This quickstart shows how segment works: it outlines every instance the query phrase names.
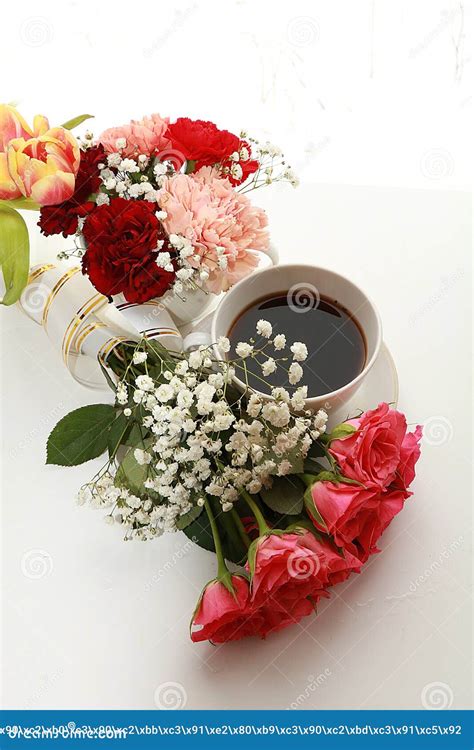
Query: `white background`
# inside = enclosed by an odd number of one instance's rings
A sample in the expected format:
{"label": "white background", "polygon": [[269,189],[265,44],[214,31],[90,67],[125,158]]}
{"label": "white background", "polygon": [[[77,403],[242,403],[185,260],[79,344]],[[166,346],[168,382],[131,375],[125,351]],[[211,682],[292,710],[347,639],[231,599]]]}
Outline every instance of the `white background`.
{"label": "white background", "polygon": [[[17,102],[26,116],[42,111],[55,124],[85,111],[96,115],[94,132],[156,110],[163,115],[209,118],[232,130],[246,129],[280,144],[303,181],[297,192],[286,186],[251,196],[268,210],[272,234],[283,259],[326,265],[351,277],[374,298],[382,314],[386,340],[397,364],[401,384],[400,405],[411,421],[428,423],[412,500],[383,537],[382,550],[362,574],[339,587],[317,616],[262,642],[247,641],[218,648],[189,642],[187,624],[202,584],[213,576],[213,557],[177,534],[152,543],[122,543],[120,533],[104,525],[100,514],[74,506],[74,492],[95,470],[91,463],[74,470],[44,467],[44,443],[53,424],[70,409],[101,398],[73,382],[41,330],[13,308],[2,310],[3,489],[2,494],[2,696],[4,708],[152,708],[163,703],[169,681],[171,704],[195,708],[286,708],[299,699],[300,708],[418,708],[431,704],[469,707],[471,474],[470,359],[470,166],[468,136],[470,132],[470,5],[450,1],[266,2],[201,0],[169,3],[47,2],[9,5],[0,55],[3,78],[0,99]],[[53,257],[65,242],[41,237],[32,229],[32,263]]]}

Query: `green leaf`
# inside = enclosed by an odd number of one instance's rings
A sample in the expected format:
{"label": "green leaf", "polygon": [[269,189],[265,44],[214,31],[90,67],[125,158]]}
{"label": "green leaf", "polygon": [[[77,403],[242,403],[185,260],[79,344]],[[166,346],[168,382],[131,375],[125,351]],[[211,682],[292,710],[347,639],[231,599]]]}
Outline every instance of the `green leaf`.
{"label": "green leaf", "polygon": [[310,515],[323,529],[327,531],[327,527],[325,522],[318,510],[313,499],[311,491],[311,487],[308,487],[304,494],[304,504],[307,511]]}
{"label": "green leaf", "polygon": [[[117,470],[114,482],[116,486],[124,486],[129,489],[132,493],[139,496],[143,495],[145,490],[144,486],[144,482],[147,478],[149,469],[149,465],[145,464],[143,465],[138,463],[135,458],[134,453],[136,446],[130,448],[123,459]],[[148,446],[144,442],[144,450]]]}
{"label": "green leaf", "polygon": [[98,358],[97,360],[99,363],[101,369],[107,383],[114,393],[116,393],[117,387],[117,383],[113,380],[108,371],[101,361]]}
{"label": "green leaf", "polygon": [[300,514],[303,508],[303,497],[305,489],[304,483],[297,477],[291,476],[275,477],[273,480],[273,485],[271,489],[264,489],[260,491],[260,495],[264,503],[272,510],[282,515],[296,515]]}
{"label": "green leaf", "polygon": [[5,284],[5,293],[1,302],[5,305],[11,305],[18,300],[28,281],[29,265],[29,236],[25,221],[17,211],[5,204],[0,204],[0,262]]}
{"label": "green leaf", "polygon": [[186,536],[199,546],[211,552],[215,552],[215,548],[211,529],[207,513],[204,513],[184,528],[183,531]]}
{"label": "green leaf", "polygon": [[278,469],[278,465],[283,459],[289,461],[292,468],[290,474],[298,474],[303,473],[304,467],[304,460],[301,449],[297,446],[290,451],[286,451],[284,455],[276,455],[272,449],[269,449],[266,454],[266,459],[274,461],[276,465],[274,471],[276,475]]}
{"label": "green leaf", "polygon": [[17,198],[8,200],[0,200],[0,205],[6,206],[15,209],[27,210],[31,210],[40,211],[41,206],[31,199],[31,198],[21,197]]}
{"label": "green leaf", "polygon": [[176,523],[177,529],[183,530],[199,517],[203,513],[204,507],[202,506],[195,505],[189,512],[179,517]]}
{"label": "green leaf", "polygon": [[93,115],[87,114],[83,114],[69,120],[62,124],[61,127],[68,130],[71,130],[81,124],[85,121],[94,117]]}
{"label": "green leaf", "polygon": [[317,474],[325,470],[325,467],[313,457],[307,457],[304,462],[304,473]]}
{"label": "green leaf", "polygon": [[129,418],[125,417],[124,412],[116,412],[116,419],[111,425],[108,433],[107,444],[109,455],[111,457],[115,456],[120,445],[125,444],[126,435],[129,433],[133,425]]}
{"label": "green leaf", "polygon": [[345,422],[336,426],[326,437],[327,443],[337,439],[342,439],[350,435],[356,431],[356,428],[352,425],[346,422]]}
{"label": "green leaf", "polygon": [[109,430],[117,416],[113,406],[106,404],[93,404],[74,410],[61,419],[50,434],[47,444],[47,464],[52,464],[64,466],[72,466],[80,464],[99,456],[107,449]]}

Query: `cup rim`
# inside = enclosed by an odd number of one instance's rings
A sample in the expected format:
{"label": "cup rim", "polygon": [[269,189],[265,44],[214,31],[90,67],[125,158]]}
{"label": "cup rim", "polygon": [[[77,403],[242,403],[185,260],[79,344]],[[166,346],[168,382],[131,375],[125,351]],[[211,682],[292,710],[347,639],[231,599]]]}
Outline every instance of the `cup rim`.
{"label": "cup rim", "polygon": [[[315,396],[308,396],[305,400],[307,405],[330,399],[336,399],[347,391],[360,383],[371,369],[380,353],[383,337],[382,322],[380,314],[371,297],[353,281],[347,277],[329,268],[317,265],[296,263],[285,263],[257,270],[252,274],[240,280],[226,293],[213,313],[211,325],[211,336],[214,349],[219,360],[225,360],[217,346],[217,333],[216,329],[219,314],[221,307],[238,292],[240,288],[251,280],[258,274],[271,273],[284,268],[311,270],[311,272],[320,271],[330,274],[344,283],[349,284],[353,287],[364,297],[374,313],[377,324],[377,334],[373,353],[359,374],[343,386],[335,390]],[[246,384],[234,375],[234,382],[242,388],[246,388]],[[270,394],[251,388],[265,399],[271,398]]]}

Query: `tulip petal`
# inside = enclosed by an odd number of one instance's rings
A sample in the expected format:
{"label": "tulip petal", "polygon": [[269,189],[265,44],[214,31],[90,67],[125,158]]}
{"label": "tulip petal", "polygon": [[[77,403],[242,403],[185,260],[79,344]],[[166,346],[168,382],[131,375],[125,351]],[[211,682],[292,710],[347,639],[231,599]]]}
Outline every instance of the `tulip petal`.
{"label": "tulip petal", "polygon": [[57,171],[52,174],[49,174],[35,181],[31,188],[31,198],[40,205],[55,205],[63,202],[69,199],[74,193],[75,178],[73,174],[60,171]]}
{"label": "tulip petal", "polygon": [[21,137],[26,139],[31,137],[33,133],[29,126],[17,110],[9,104],[0,104],[0,152],[5,152],[9,143],[12,139]]}
{"label": "tulip petal", "polygon": [[0,152],[0,200],[14,200],[22,195],[15,182],[11,176],[8,168],[7,155]]}
{"label": "tulip petal", "polygon": [[50,128],[48,119],[42,115],[37,115],[34,117],[33,126],[34,134],[36,137],[44,135]]}

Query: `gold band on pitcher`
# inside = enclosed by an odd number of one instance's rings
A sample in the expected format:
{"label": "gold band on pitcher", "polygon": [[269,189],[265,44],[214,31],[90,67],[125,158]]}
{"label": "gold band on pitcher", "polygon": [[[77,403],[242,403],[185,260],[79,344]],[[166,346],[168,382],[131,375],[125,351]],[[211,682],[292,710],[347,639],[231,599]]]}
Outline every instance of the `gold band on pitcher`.
{"label": "gold band on pitcher", "polygon": [[180,336],[180,334],[174,329],[164,327],[160,328],[151,329],[147,330],[142,333],[143,337],[149,339],[162,335]]}
{"label": "gold band on pitcher", "polygon": [[119,344],[125,341],[130,341],[127,337],[122,336],[118,337],[114,337],[105,342],[100,349],[97,356],[100,362],[104,365],[106,365],[107,358],[115,347]]}
{"label": "gold band on pitcher", "polygon": [[75,350],[78,354],[82,354],[82,346],[86,338],[97,329],[106,327],[106,324],[100,321],[96,321],[95,323],[86,325],[76,338],[74,345]]}
{"label": "gold band on pitcher", "polygon": [[35,270],[30,273],[28,278],[27,285],[31,284],[35,280],[40,276],[47,271],[52,270],[57,267],[53,264],[45,264],[35,269]]}
{"label": "gold band on pitcher", "polygon": [[74,316],[67,328],[63,337],[62,348],[63,357],[66,364],[74,336],[87,317],[95,310],[99,307],[108,302],[107,298],[103,295],[97,292],[94,296],[84,303]]}
{"label": "gold band on pitcher", "polygon": [[43,326],[46,326],[48,316],[51,305],[54,299],[60,290],[68,280],[78,272],[80,271],[80,267],[75,267],[70,269],[58,280],[49,294],[47,299],[43,310],[42,323]]}

